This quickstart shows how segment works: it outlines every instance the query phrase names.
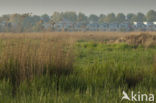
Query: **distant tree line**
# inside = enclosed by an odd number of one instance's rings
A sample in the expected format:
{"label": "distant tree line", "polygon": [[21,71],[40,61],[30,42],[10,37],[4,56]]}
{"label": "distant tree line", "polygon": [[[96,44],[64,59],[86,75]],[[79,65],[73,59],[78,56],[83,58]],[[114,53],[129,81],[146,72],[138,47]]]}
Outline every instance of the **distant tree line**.
{"label": "distant tree line", "polygon": [[32,32],[49,31],[53,31],[53,25],[56,23],[58,23],[64,20],[64,19],[74,23],[80,22],[86,24],[91,22],[102,23],[111,23],[115,22],[119,23],[124,22],[129,22],[131,23],[135,21],[138,22],[148,21],[149,22],[155,22],[156,20],[156,11],[152,10],[151,10],[146,13],[148,14],[144,14],[140,12],[136,14],[132,13],[130,13],[126,15],[122,13],[119,13],[115,15],[114,13],[106,14],[108,15],[103,14],[99,15],[92,14],[88,16],[83,13],[69,12],[55,12],[50,16],[46,14],[40,16],[36,15],[33,15],[29,13],[23,14],[12,14],[4,15],[0,17],[0,32]]}

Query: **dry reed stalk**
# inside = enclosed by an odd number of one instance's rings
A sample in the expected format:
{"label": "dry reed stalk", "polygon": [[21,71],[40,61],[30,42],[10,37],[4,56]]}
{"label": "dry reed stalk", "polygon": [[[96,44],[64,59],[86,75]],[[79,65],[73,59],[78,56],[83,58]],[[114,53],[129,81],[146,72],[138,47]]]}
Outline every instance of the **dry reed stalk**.
{"label": "dry reed stalk", "polygon": [[57,35],[59,36],[53,35],[41,34],[27,35],[15,34],[13,37],[11,34],[5,35],[5,34],[0,36],[1,43],[2,43],[0,55],[0,77],[2,78],[6,78],[13,82],[16,85],[25,80],[31,80],[35,77],[37,76],[50,75],[48,76],[55,75],[66,75],[71,72],[72,72],[74,59],[74,54],[73,50],[74,40],[73,38],[69,36],[67,37],[63,35]]}

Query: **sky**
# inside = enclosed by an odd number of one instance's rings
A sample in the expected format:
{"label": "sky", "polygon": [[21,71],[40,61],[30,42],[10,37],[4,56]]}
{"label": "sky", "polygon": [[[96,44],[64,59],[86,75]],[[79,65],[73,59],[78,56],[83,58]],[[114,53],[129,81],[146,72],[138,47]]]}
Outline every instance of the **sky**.
{"label": "sky", "polygon": [[0,0],[0,15],[6,14],[21,13],[31,13],[39,15],[45,14],[51,15],[56,11],[62,12],[63,11],[69,11],[82,12],[86,14],[86,15],[95,14],[97,15],[102,14],[107,14],[113,12],[117,14],[117,13],[121,13],[121,12],[126,14],[129,13],[135,13],[140,12],[147,13],[147,11],[152,10],[150,9],[156,10],[156,0]]}

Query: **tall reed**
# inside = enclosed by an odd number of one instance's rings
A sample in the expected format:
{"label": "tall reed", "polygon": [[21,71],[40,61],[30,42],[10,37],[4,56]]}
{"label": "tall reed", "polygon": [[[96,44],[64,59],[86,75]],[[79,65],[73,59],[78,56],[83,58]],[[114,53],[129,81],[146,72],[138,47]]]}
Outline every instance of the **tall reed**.
{"label": "tall reed", "polygon": [[4,35],[0,35],[0,79],[8,79],[12,84],[14,88],[15,89],[21,82],[26,80],[29,81],[33,80],[36,76],[52,76],[54,75],[58,77],[58,78],[62,75],[66,75],[70,74],[73,70],[74,56],[73,46],[74,44],[74,40],[73,38],[69,36],[67,37],[64,35],[41,34],[32,34],[34,35],[26,34],[16,34],[12,36],[14,34],[6,34]]}

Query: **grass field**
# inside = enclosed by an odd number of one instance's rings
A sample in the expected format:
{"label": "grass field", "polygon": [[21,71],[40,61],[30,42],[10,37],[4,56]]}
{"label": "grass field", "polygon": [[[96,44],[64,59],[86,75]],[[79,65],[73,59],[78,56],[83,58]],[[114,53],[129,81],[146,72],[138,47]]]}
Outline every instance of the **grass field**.
{"label": "grass field", "polygon": [[[0,34],[0,103],[120,103],[123,95],[122,92],[124,89],[129,95],[131,91],[145,93],[149,94],[150,93],[156,94],[156,47],[144,48],[141,44],[137,48],[133,45],[129,45],[124,43],[118,43],[111,44],[105,42],[127,35],[136,34],[140,34],[137,32],[128,33],[110,32],[79,32],[75,33],[71,32],[72,33],[32,33],[14,34],[10,33],[6,34],[4,33]],[[125,100],[123,103],[128,103],[130,102]],[[151,32],[151,34],[156,34],[155,32]]]}

